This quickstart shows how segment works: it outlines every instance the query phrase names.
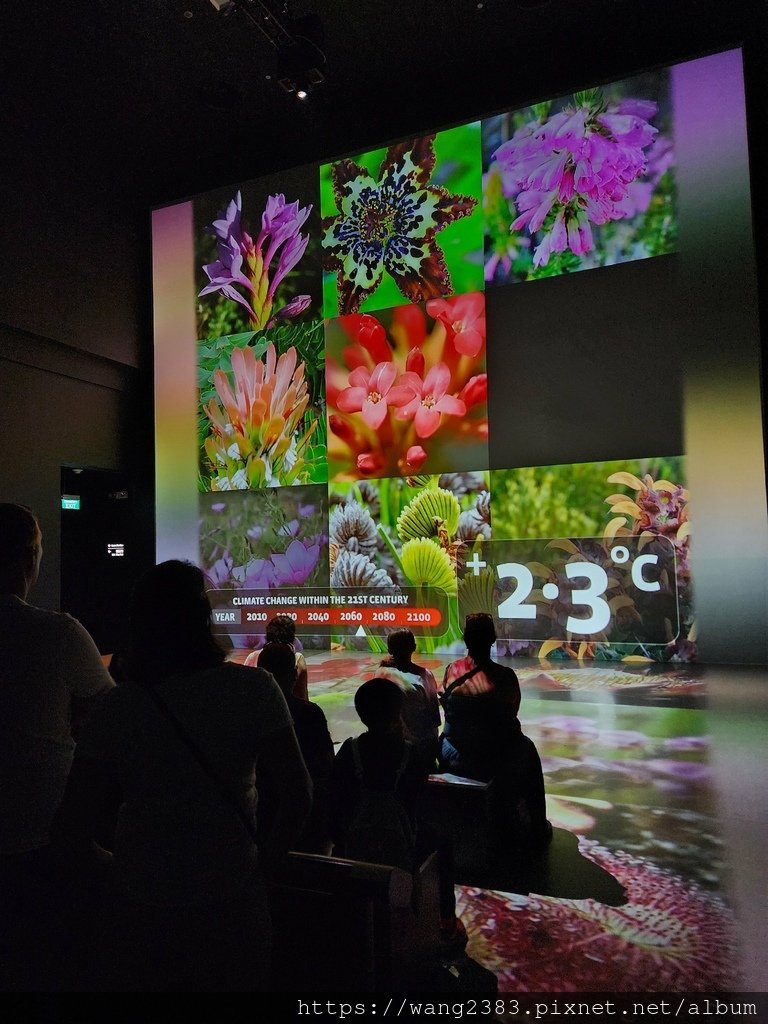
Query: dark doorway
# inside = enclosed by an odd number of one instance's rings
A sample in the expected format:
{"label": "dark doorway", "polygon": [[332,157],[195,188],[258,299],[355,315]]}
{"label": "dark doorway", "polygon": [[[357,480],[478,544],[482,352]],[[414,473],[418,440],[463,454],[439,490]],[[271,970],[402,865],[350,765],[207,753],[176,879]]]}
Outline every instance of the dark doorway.
{"label": "dark doorway", "polygon": [[77,618],[91,634],[102,653],[112,653],[122,638],[127,615],[128,599],[136,568],[136,532],[133,520],[131,489],[127,477],[119,472],[91,468],[61,467],[61,609]]}

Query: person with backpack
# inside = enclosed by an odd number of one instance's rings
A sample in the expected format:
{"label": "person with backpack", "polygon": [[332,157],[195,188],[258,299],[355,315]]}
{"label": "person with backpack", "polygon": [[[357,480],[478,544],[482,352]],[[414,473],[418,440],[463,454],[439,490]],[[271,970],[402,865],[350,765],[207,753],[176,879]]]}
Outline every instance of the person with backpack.
{"label": "person with backpack", "polygon": [[364,683],[355,694],[355,709],[368,731],[344,742],[335,758],[330,787],[330,816],[335,855],[394,866],[412,872],[421,859],[436,849],[438,853],[441,931],[441,940],[446,946],[464,948],[467,936],[462,923],[456,916],[450,841],[418,823],[419,802],[428,777],[423,760],[404,736],[401,715],[404,699],[403,689],[392,680],[378,677]]}
{"label": "person with backpack", "polygon": [[442,770],[482,781],[494,783],[496,840],[502,847],[510,842],[538,850],[546,848],[552,840],[552,827],[546,816],[545,790],[540,758],[532,740],[524,735],[518,717],[521,694],[516,674],[512,669],[492,660],[491,647],[497,637],[492,617],[484,612],[467,615],[464,632],[468,656],[450,664],[446,670],[440,699],[445,715],[444,731],[439,741]]}

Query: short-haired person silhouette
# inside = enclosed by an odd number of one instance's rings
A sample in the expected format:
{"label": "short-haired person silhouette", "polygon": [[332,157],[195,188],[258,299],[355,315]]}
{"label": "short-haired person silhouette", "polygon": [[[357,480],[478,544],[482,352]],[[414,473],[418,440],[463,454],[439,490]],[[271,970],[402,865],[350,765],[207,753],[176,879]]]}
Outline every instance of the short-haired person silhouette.
{"label": "short-haired person silhouette", "polygon": [[[103,948],[109,989],[156,991],[235,991],[264,989],[268,980],[270,933],[264,876],[278,864],[301,829],[310,805],[311,786],[282,693],[268,672],[224,662],[224,654],[211,633],[211,612],[201,571],[188,563],[169,561],[155,567],[136,586],[131,603],[131,638],[126,659],[126,680],[111,692],[87,724],[58,820],[61,834],[87,847],[100,804],[119,802]],[[282,780],[271,830],[258,850],[255,841],[256,761]]]}
{"label": "short-haired person silhouette", "polygon": [[[48,851],[51,826],[69,774],[75,747],[73,729],[93,705],[96,698],[114,685],[89,634],[78,621],[66,614],[41,609],[26,603],[39,574],[42,555],[42,535],[36,516],[27,506],[0,502],[0,916],[2,935],[0,954],[0,974],[24,971],[20,928],[41,955],[43,945],[51,939],[57,915],[55,886]],[[23,977],[0,979],[0,988],[24,984]],[[51,977],[40,978],[31,961],[26,965],[38,976],[37,983],[56,985]]]}
{"label": "short-haired person silhouette", "polygon": [[[417,806],[427,777],[412,747],[404,738],[401,715],[404,698],[402,687],[391,680],[378,676],[362,684],[355,693],[354,702],[356,712],[367,731],[354,739],[346,740],[337,753],[333,768],[331,793],[333,836],[337,852],[345,854],[348,828],[363,788],[376,792],[393,792],[405,810],[415,835]],[[358,751],[362,774],[362,785],[355,767],[354,749]]]}
{"label": "short-haired person silhouette", "polygon": [[[296,668],[296,676],[292,692],[294,696],[304,700],[308,700],[308,670],[306,661],[303,654],[296,650],[296,626],[294,620],[288,615],[281,614],[275,616],[267,622],[265,633],[265,643],[283,643],[289,645],[294,652]],[[258,665],[259,661],[260,651],[254,651],[246,657],[244,664],[248,666]]]}
{"label": "short-haired person silhouette", "polygon": [[497,637],[493,620],[486,612],[467,615],[463,636],[469,655],[450,664],[444,675],[442,701],[445,714],[444,730],[441,739],[441,760],[444,768],[452,773],[484,781],[494,780],[496,799],[496,825],[502,842],[510,836],[517,836],[535,847],[546,846],[552,838],[552,828],[546,817],[545,792],[540,758],[533,741],[524,735],[518,718],[521,696],[518,678],[512,669],[493,661],[490,650]]}
{"label": "short-haired person silhouette", "polygon": [[349,847],[350,836],[354,831],[355,815],[365,794],[393,794],[407,818],[412,846],[410,852],[411,870],[424,857],[437,850],[438,858],[441,939],[448,951],[462,950],[467,941],[464,926],[456,916],[451,842],[447,837],[419,821],[419,806],[427,779],[427,771],[414,746],[405,740],[401,715],[405,697],[402,687],[390,679],[377,677],[362,684],[356,692],[354,700],[356,712],[368,730],[357,738],[345,740],[336,756],[331,783],[331,818],[337,855],[357,856]]}

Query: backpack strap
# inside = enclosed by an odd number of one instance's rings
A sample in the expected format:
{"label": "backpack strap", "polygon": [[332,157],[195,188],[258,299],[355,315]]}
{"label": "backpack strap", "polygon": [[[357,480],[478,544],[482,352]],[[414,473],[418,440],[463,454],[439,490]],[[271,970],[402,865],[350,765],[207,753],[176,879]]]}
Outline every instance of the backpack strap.
{"label": "backpack strap", "polygon": [[359,737],[355,737],[350,740],[350,744],[352,753],[353,765],[356,777],[362,789],[366,788],[364,785],[363,768],[359,748]]}
{"label": "backpack strap", "polygon": [[480,666],[476,666],[463,674],[447,686],[439,697],[440,704],[445,708],[447,699],[454,690],[482,670]]}
{"label": "backpack strap", "polygon": [[406,768],[408,762],[410,750],[412,744],[406,740],[404,743],[403,751],[400,763],[395,776],[395,783],[394,787],[396,791],[402,776]]}
{"label": "backpack strap", "polygon": [[219,775],[208,758],[192,739],[182,724],[153,686],[147,686],[145,691],[157,709],[172,727],[178,738],[204,773],[214,785],[223,801],[230,806],[238,820],[254,845],[258,845],[256,831],[253,824],[248,818],[232,792]]}

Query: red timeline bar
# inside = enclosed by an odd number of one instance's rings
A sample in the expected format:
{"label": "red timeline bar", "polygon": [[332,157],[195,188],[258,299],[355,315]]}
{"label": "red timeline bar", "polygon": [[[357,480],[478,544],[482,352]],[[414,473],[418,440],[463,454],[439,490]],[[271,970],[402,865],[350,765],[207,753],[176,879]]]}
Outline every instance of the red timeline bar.
{"label": "red timeline bar", "polygon": [[[300,606],[281,605],[279,609],[280,614],[289,615],[298,625],[305,626],[319,625],[330,626],[357,627],[361,626],[369,628],[384,627],[392,628],[417,625],[431,628],[439,626],[443,620],[441,610],[434,608],[413,608],[395,607],[383,609],[379,608],[361,607],[354,608],[304,605]],[[270,614],[274,614],[276,610],[270,609]]]}

